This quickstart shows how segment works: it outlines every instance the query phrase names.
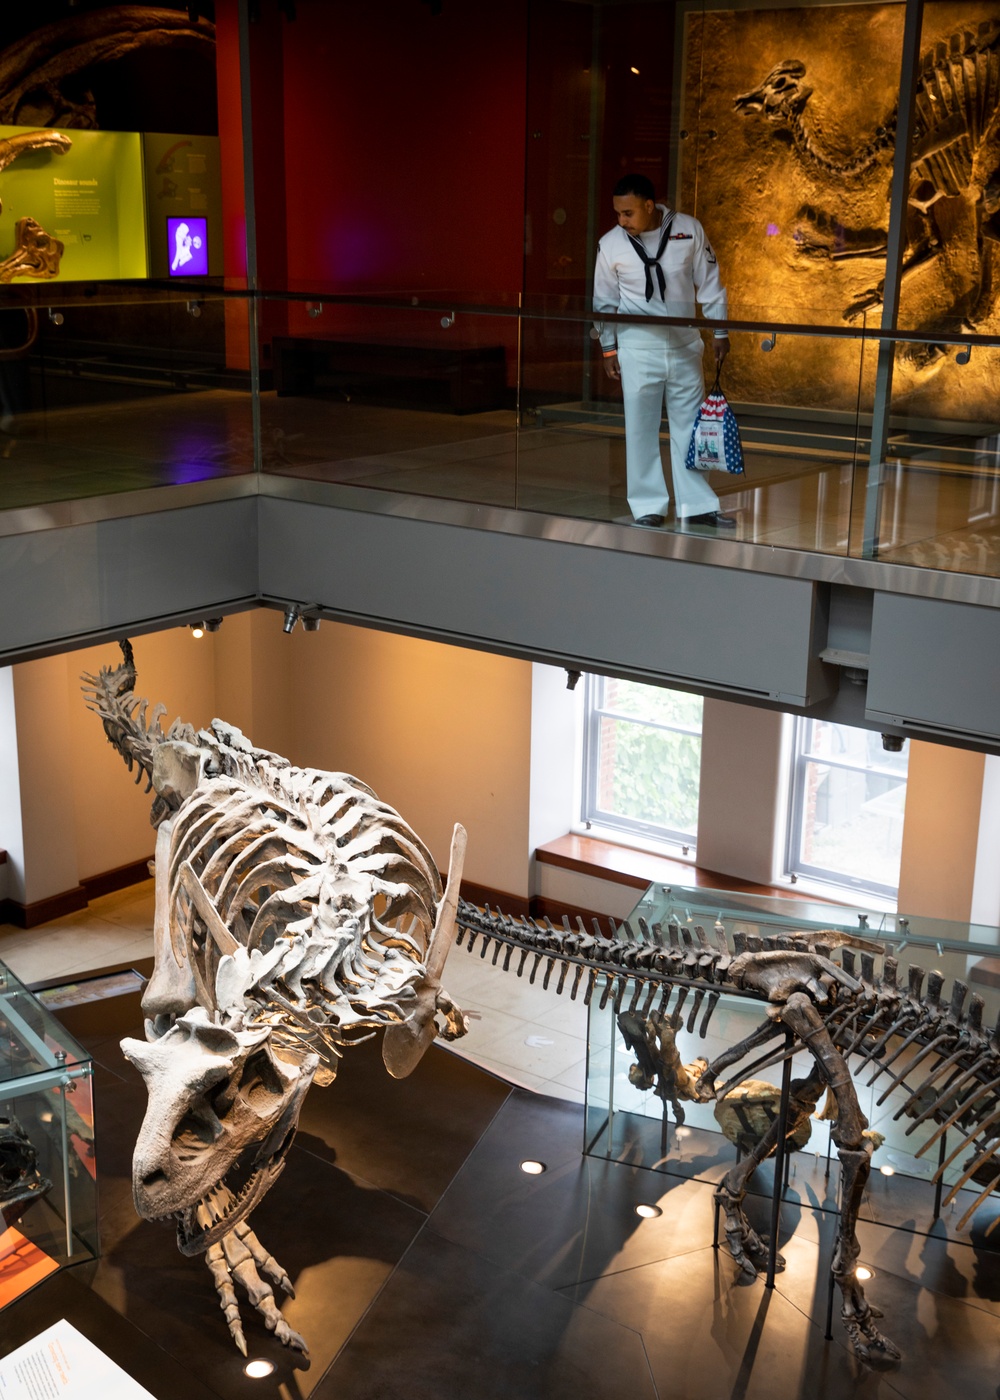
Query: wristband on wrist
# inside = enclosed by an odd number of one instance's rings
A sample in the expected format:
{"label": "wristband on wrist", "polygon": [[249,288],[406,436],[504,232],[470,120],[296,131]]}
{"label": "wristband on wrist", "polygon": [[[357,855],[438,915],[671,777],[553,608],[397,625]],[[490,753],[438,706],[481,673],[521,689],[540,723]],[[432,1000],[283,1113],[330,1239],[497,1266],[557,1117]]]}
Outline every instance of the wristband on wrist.
{"label": "wristband on wrist", "polygon": [[617,355],[617,349],[612,349],[603,351],[603,355],[605,358],[612,357]]}

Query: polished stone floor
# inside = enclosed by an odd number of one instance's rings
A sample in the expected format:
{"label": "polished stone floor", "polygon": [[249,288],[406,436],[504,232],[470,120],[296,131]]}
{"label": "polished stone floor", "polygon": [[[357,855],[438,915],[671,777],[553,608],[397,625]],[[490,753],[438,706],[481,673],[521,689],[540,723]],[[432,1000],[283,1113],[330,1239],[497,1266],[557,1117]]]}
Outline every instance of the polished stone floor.
{"label": "polished stone floor", "polygon": [[[170,1359],[156,1393],[162,1400],[185,1393],[176,1369],[195,1371],[191,1394],[371,1400],[400,1396],[426,1400],[568,1400],[683,1397],[687,1400],[879,1397],[924,1400],[995,1396],[1000,1335],[1000,1253],[865,1223],[861,1228],[863,1258],[876,1269],[868,1294],[886,1314],[883,1326],[905,1353],[902,1363],[870,1367],[853,1356],[837,1323],[832,1343],[823,1338],[833,1217],[794,1201],[784,1207],[779,1235],[786,1266],[769,1292],[760,1281],[742,1286],[726,1253],[712,1249],[712,1191],[703,1180],[582,1156],[583,1112],[580,1106],[522,1090],[434,1046],[408,1081],[388,1079],[375,1044],[351,1051],[334,1086],[312,1090],[284,1175],[254,1214],[255,1229],[289,1272],[298,1293],[283,1311],[312,1347],[312,1367],[302,1371],[242,1307],[250,1356],[271,1360],[276,1370],[266,1381],[247,1383],[202,1261],[178,1255],[169,1229],[136,1221],[130,1201],[128,1161],[146,1097],[139,1075],[118,1056],[117,1036],[138,1026],[137,996],[105,1003],[100,1027],[84,1007],[63,1017],[95,1056],[103,1257],[74,1271],[120,1317],[119,1334]],[[749,1204],[755,1225],[764,1228],[770,1203],[759,1197]],[[527,1178],[518,1168],[528,1157],[545,1163],[544,1175]],[[638,1204],[658,1205],[661,1216],[641,1220]],[[30,1295],[36,1319],[46,1292]]]}
{"label": "polished stone floor", "polygon": [[[262,462],[271,473],[579,518],[631,522],[625,497],[624,433],[618,412],[580,413],[570,405],[525,413],[518,432],[513,411],[501,410],[463,416],[333,398],[279,397],[267,392],[261,399]],[[254,466],[250,399],[232,390],[187,390],[180,392],[135,390],[135,397],[10,415],[0,431],[0,510],[246,473]],[[865,446],[856,456],[850,425],[827,435],[787,420],[745,427],[746,475],[711,477],[726,509],[738,515],[737,540],[843,556],[861,551],[867,471]],[[996,434],[976,438],[942,434],[934,441],[896,435],[886,470],[878,557],[893,562],[985,575],[1000,573],[1000,475]]]}
{"label": "polished stone floor", "polygon": [[[157,1397],[268,1395],[276,1400],[405,1397],[423,1400],[675,1397],[693,1400],[987,1397],[997,1395],[1000,1330],[1000,1240],[975,1232],[960,1240],[926,1221],[926,1201],[908,1198],[896,1220],[876,1201],[859,1226],[863,1260],[876,1272],[867,1290],[905,1356],[900,1365],[869,1367],[855,1359],[837,1322],[832,1343],[823,1338],[834,1221],[826,1191],[797,1165],[781,1217],[780,1246],[787,1262],[773,1289],[741,1284],[729,1256],[712,1248],[712,1184],[723,1167],[717,1135],[673,1136],[662,1158],[649,1120],[620,1139],[612,1161],[582,1154],[586,1126],[574,1075],[587,1049],[580,1011],[455,950],[447,979],[455,994],[480,1011],[469,1050],[481,1064],[434,1046],[410,1079],[398,1083],[385,1074],[376,1044],[351,1050],[334,1085],[310,1092],[285,1174],[254,1215],[255,1229],[291,1274],[298,1295],[283,1310],[312,1346],[312,1368],[303,1372],[242,1307],[252,1356],[272,1359],[277,1371],[265,1382],[246,1381],[202,1262],[179,1256],[170,1231],[135,1219],[129,1184],[131,1148],[145,1107],[145,1087],[117,1048],[122,1033],[139,1033],[138,996],[132,993],[59,1013],[94,1055],[103,1258],[68,1274],[94,1291],[39,1288],[5,1314],[4,1350],[40,1329],[48,1308],[79,1321],[137,1377],[158,1373],[150,1358],[162,1357]],[[0,958],[30,980],[72,977],[111,963],[148,965],[152,908],[149,882],[37,931],[0,930]],[[755,1226],[765,1230],[770,1203],[763,1194],[749,1204]],[[518,1167],[528,1157],[545,1163],[544,1175],[527,1178]],[[657,1205],[660,1217],[639,1219],[636,1204]]]}

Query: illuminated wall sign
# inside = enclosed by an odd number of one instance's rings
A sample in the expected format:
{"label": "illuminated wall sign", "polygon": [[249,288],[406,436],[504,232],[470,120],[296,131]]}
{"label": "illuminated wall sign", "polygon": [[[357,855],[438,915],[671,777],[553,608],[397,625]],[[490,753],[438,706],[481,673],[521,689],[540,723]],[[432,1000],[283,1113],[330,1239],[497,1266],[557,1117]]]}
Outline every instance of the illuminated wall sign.
{"label": "illuminated wall sign", "polygon": [[[72,129],[66,132],[73,144],[67,152],[35,151],[21,155],[0,174],[0,197],[4,206],[0,220],[0,260],[14,251],[16,222],[29,217],[65,246],[58,274],[58,281],[145,278],[148,274],[144,205],[141,137],[136,133],[102,132]],[[8,138],[25,131],[23,127],[0,125],[0,138]]]}

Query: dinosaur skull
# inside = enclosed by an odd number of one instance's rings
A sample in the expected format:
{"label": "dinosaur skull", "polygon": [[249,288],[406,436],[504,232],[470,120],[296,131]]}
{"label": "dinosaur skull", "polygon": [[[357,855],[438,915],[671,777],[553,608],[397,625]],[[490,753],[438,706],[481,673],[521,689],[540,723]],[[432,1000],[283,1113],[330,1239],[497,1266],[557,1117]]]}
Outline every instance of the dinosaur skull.
{"label": "dinosaur skull", "polygon": [[296,1128],[302,1102],[319,1062],[314,1054],[297,1061],[276,1054],[269,1026],[243,1030],[241,1021],[230,1027],[214,1021],[202,1007],[193,1007],[153,1044],[131,1039],[122,1042],[123,1053],[140,1071],[148,1088],[148,1105],[133,1158],[133,1194],[137,1212],[145,1219],[177,1220],[178,1246],[183,1254],[201,1253],[244,1219],[268,1190],[281,1171]]}
{"label": "dinosaur skull", "polygon": [[804,64],[797,60],[785,60],[774,67],[759,87],[734,99],[734,108],[742,114],[760,113],[772,121],[788,120],[801,112],[814,89],[801,83],[806,70]]}

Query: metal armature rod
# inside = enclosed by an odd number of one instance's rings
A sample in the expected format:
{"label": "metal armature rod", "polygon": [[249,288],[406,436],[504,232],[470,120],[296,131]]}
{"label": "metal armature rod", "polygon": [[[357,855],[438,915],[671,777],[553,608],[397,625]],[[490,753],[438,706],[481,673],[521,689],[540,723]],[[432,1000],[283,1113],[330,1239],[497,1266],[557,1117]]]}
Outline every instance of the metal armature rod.
{"label": "metal armature rod", "polygon": [[[770,1236],[768,1247],[768,1260],[765,1286],[772,1290],[774,1286],[778,1248],[778,1233],[780,1222],[780,1208],[784,1182],[784,1165],[786,1153],[786,1139],[791,1077],[791,1056],[784,1059],[778,1122],[778,1134],[775,1157]],[[790,1047],[794,1041],[792,1034],[786,1031],[786,1044]]]}
{"label": "metal armature rod", "polygon": [[[906,0],[900,86],[889,217],[889,236],[886,254],[881,329],[891,333],[897,322],[905,247],[911,155],[923,14],[923,0]],[[881,505],[884,468],[890,422],[895,342],[881,338],[879,345],[866,492],[861,557],[877,558],[880,541]]]}

